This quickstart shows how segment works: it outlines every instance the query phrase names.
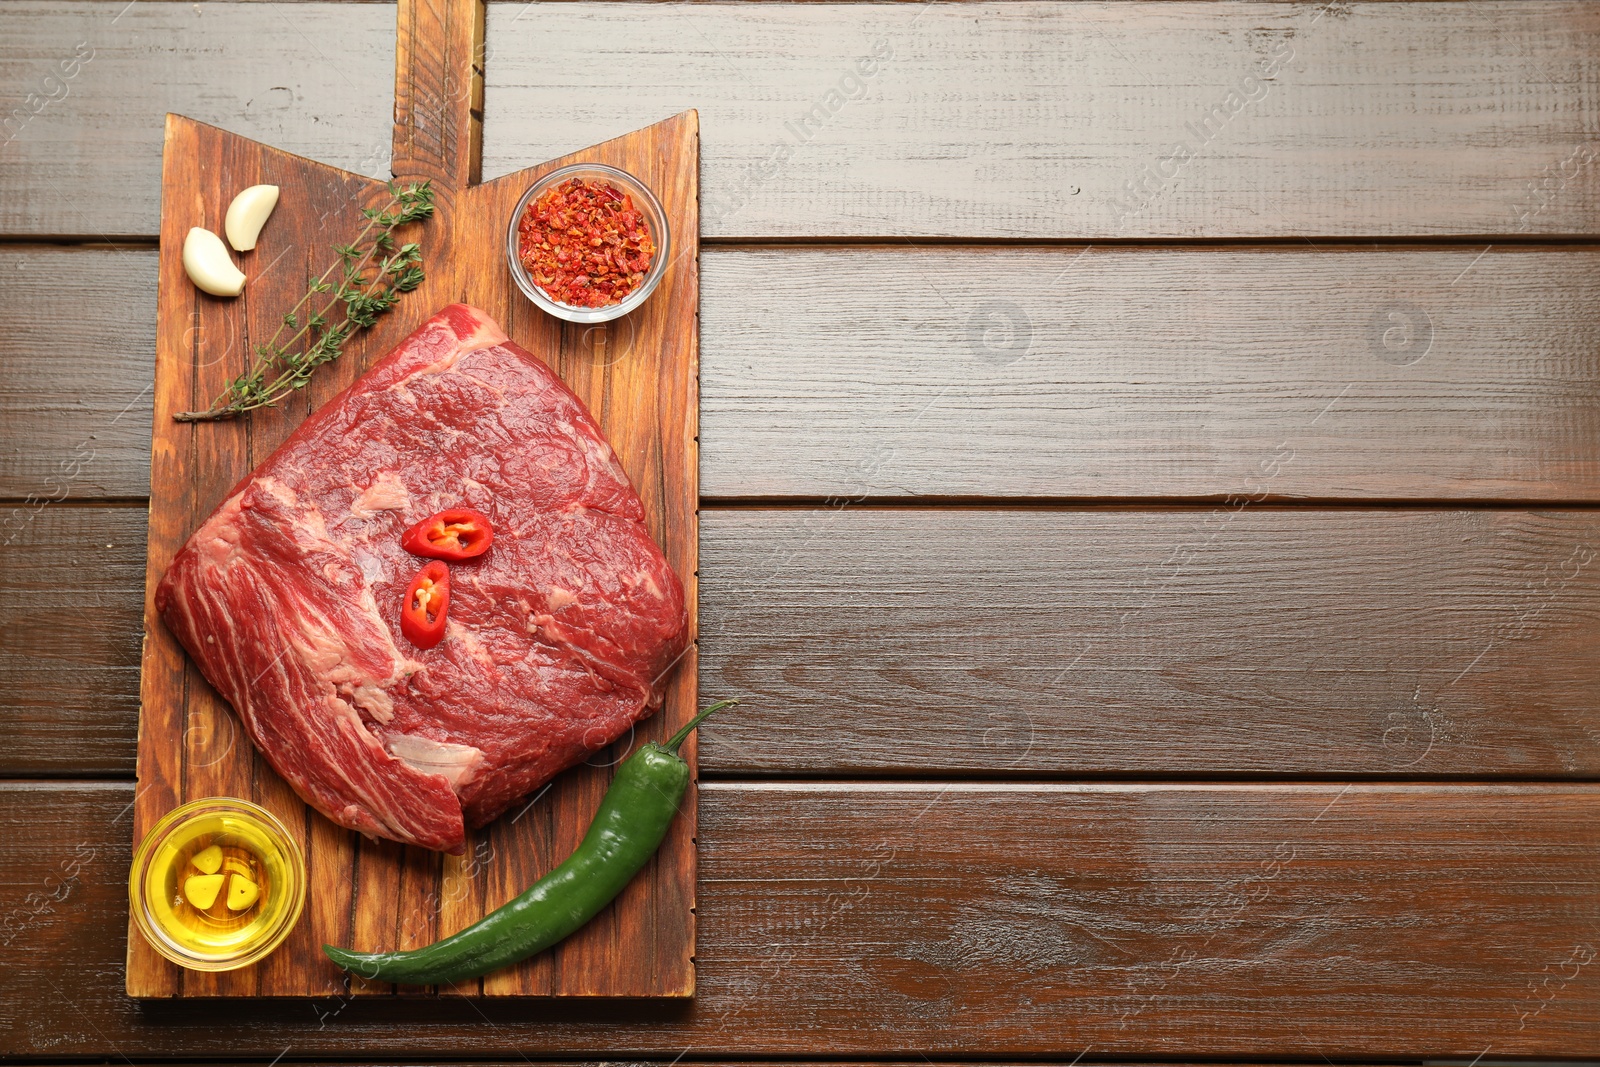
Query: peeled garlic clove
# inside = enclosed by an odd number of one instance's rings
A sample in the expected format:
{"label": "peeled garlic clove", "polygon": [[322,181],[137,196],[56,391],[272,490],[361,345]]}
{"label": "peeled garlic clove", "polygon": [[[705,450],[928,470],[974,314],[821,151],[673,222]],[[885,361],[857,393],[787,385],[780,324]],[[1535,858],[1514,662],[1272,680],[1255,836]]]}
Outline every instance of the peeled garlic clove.
{"label": "peeled garlic clove", "polygon": [[193,907],[202,911],[211,908],[223,887],[226,876],[222,874],[194,875],[184,881],[183,895]]}
{"label": "peeled garlic clove", "polygon": [[210,231],[199,227],[193,227],[188,232],[183,246],[182,259],[186,272],[195,285],[205,292],[218,296],[236,296],[242,293],[247,278],[233,263],[226,247],[218,236]]}
{"label": "peeled garlic clove", "polygon": [[203,874],[214,874],[221,870],[223,862],[223,852],[220,846],[213,844],[192,857],[192,864]]}
{"label": "peeled garlic clove", "polygon": [[234,875],[230,881],[226,898],[226,905],[230,911],[242,911],[248,908],[258,900],[260,895],[259,886],[241,875]]}
{"label": "peeled garlic clove", "polygon": [[261,230],[274,209],[279,197],[279,186],[263,184],[249,187],[240,192],[232,201],[226,213],[224,231],[230,244],[238,252],[254,250]]}

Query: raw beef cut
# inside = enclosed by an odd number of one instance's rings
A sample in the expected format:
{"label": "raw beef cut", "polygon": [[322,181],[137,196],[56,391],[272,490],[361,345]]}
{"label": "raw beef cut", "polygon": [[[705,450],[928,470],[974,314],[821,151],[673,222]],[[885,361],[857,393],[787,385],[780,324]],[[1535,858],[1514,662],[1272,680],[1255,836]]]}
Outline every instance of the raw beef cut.
{"label": "raw beef cut", "polygon": [[[314,415],[232,492],[178,553],[155,593],[157,609],[213,686],[233,704],[256,746],[305,800],[339,825],[394,840],[452,852],[463,849],[465,826],[480,826],[565,768],[612,742],[659,703],[663,678],[687,645],[684,588],[645,528],[641,503],[583,403],[538,359],[513,343],[483,311],[457,304],[440,311],[341,395]],[[479,559],[452,564],[447,632],[438,647],[421,651],[401,635],[398,619],[407,584],[425,562],[399,547],[406,528],[451,506],[477,509],[493,522],[494,547]]]}

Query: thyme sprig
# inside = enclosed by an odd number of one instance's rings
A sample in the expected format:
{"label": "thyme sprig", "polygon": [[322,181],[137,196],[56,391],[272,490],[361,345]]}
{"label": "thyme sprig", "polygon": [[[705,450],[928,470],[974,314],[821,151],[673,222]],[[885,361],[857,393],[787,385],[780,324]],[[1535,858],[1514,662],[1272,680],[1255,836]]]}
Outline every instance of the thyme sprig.
{"label": "thyme sprig", "polygon": [[[339,258],[319,277],[309,278],[307,292],[283,318],[271,341],[257,346],[251,368],[231,382],[208,410],[175,413],[175,421],[190,422],[229,419],[259,408],[271,406],[307,384],[316,368],[338,359],[346,342],[396,305],[401,295],[417,289],[425,279],[419,243],[396,244],[393,233],[396,228],[431,217],[434,210],[432,183],[425,181],[402,188],[391,182],[388,187],[391,199],[384,207],[361,210],[368,223],[350,244],[333,248]],[[280,342],[286,330],[294,332]]]}

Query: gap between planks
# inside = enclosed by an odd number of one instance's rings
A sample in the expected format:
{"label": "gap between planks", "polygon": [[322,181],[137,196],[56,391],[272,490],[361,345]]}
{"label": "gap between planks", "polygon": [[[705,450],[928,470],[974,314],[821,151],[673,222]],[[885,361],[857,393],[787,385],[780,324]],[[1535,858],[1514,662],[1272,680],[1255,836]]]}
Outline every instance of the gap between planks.
{"label": "gap between planks", "polygon": [[52,251],[144,252],[159,250],[159,239],[153,236],[139,235],[80,235],[0,234],[0,249],[9,252]]}
{"label": "gap between planks", "polygon": [[[1002,771],[968,771],[946,776],[915,770],[854,771],[847,777],[800,771],[718,773],[702,767],[696,781],[702,792],[1015,793],[1140,793],[1186,791],[1234,792],[1253,787],[1255,792],[1316,792],[1342,785],[1349,789],[1430,793],[1493,789],[1511,792],[1538,791],[1588,791],[1600,788],[1600,775],[1565,778],[1507,775],[1492,777],[1457,775],[1395,777],[1363,772],[1272,774],[1268,772],[1217,773],[1172,771],[1155,777],[1147,773],[1085,772],[1042,778],[1037,771],[1008,775]],[[5,773],[0,774],[0,792],[99,790],[126,789],[136,784],[136,777],[37,775]]]}
{"label": "gap between planks", "polygon": [[[1300,234],[1290,236],[1194,237],[975,237],[918,235],[738,237],[701,237],[701,247],[727,251],[838,250],[895,252],[904,250],[1045,248],[1068,250],[1084,247],[1238,251],[1243,250],[1281,251],[1309,245],[1324,251],[1415,251],[1468,249],[1488,243],[1503,251],[1576,250],[1600,250],[1600,238],[1583,234],[1499,234],[1408,237],[1368,237],[1344,235]],[[0,233],[0,250],[152,251],[161,247],[157,235],[93,233],[23,234]],[[268,0],[220,0],[229,3],[272,2]],[[664,0],[614,0],[618,2],[660,3]],[[382,2],[386,0],[338,0],[351,3]],[[322,0],[285,0],[289,2],[326,2]],[[554,2],[585,2],[581,0],[550,0]],[[181,0],[144,0],[161,3]]]}
{"label": "gap between planks", "polygon": [[[1239,504],[1228,496],[1160,497],[941,497],[924,495],[900,497],[832,497],[806,496],[701,498],[696,510],[733,512],[833,510],[900,512],[1069,512],[1092,511],[1152,512],[1204,510]],[[1391,498],[1365,499],[1301,497],[1270,497],[1247,501],[1250,509],[1292,512],[1304,510],[1445,511],[1584,511],[1600,509],[1600,500],[1466,499],[1441,498],[1431,499]],[[71,497],[45,505],[52,509],[121,509],[148,508],[149,497]],[[0,494],[0,509],[33,506],[39,502]]]}
{"label": "gap between planks", "polygon": [[[980,1064],[1026,1064],[1035,1067],[1096,1067],[1101,1064],[1128,1067],[1352,1067],[1490,1067],[1534,1067],[1586,1067],[1599,1061],[1564,1060],[1514,1061],[1455,1059],[1406,1060],[1396,1059],[1330,1059],[1323,1056],[1300,1058],[1280,1056],[1257,1060],[1240,1057],[1175,1056],[1101,1057],[1092,1055],[1043,1057],[1032,1055],[957,1058],[944,1054],[938,1059],[909,1060],[900,1055],[867,1053],[830,1057],[825,1054],[720,1055],[710,1051],[693,1058],[643,1055],[630,1056],[626,1062],[637,1067],[768,1067],[847,1067],[870,1064],[874,1067],[969,1067]],[[329,1055],[299,1057],[283,1054],[273,1058],[257,1054],[224,1061],[209,1059],[178,1061],[171,1058],[135,1055],[118,1057],[124,1064],[152,1067],[218,1067],[240,1065],[342,1064],[351,1067],[371,1067],[377,1062],[369,1058]],[[411,1059],[424,1060],[434,1067],[588,1067],[617,1061],[577,1061],[570,1058],[554,1058],[534,1055],[515,1062],[499,1057],[448,1060],[423,1056],[393,1058],[385,1063]],[[17,1061],[55,1063],[67,1060]],[[260,2],[264,0],[228,0],[232,2]],[[371,0],[340,0],[344,2],[375,2]]]}
{"label": "gap between planks", "polygon": [[[871,250],[962,248],[1055,248],[1068,250],[1088,245],[1109,248],[1179,249],[1189,251],[1259,249],[1265,251],[1296,249],[1308,244],[1318,250],[1413,251],[1469,249],[1489,243],[1502,249],[1595,248],[1600,242],[1593,234],[1525,233],[1506,235],[1371,236],[1308,234],[1223,237],[1214,235],[1191,237],[1173,235],[1146,237],[1071,236],[1051,237],[888,235],[851,235],[702,237],[701,249],[767,251],[787,249],[813,250],[835,247],[854,251]],[[581,2],[585,0],[553,0],[557,2]],[[657,4],[664,0],[638,0]]]}
{"label": "gap between planks", "polygon": [[1267,497],[1258,500],[1243,493],[1211,496],[1115,497],[943,497],[927,495],[895,497],[805,496],[783,497],[701,497],[700,511],[801,511],[806,510],[983,512],[1100,511],[1149,512],[1206,510],[1229,505],[1237,509],[1242,498],[1249,508],[1279,511],[1319,510],[1496,511],[1594,510],[1600,507],[1600,500],[1462,499]]}

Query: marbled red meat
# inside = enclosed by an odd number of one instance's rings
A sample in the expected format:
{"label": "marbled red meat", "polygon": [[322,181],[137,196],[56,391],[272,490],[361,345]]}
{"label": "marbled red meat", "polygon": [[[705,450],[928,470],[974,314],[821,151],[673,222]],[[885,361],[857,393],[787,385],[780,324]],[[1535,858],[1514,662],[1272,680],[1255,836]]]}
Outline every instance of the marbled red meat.
{"label": "marbled red meat", "polygon": [[[340,396],[310,418],[227,498],[179,552],[156,591],[157,610],[215,688],[233,704],[256,746],[305,800],[339,825],[394,840],[452,852],[463,848],[465,827],[482,825],[562,770],[615,740],[659,702],[663,677],[686,647],[687,623],[683,586],[646,530],[642,505],[588,410],[541,361],[513,343],[483,311],[455,304],[434,316]],[[493,522],[495,542],[487,556],[453,565],[446,637],[433,650],[419,650],[400,635],[399,613],[407,583],[424,562],[399,547],[407,527],[449,506],[477,509]]]}

